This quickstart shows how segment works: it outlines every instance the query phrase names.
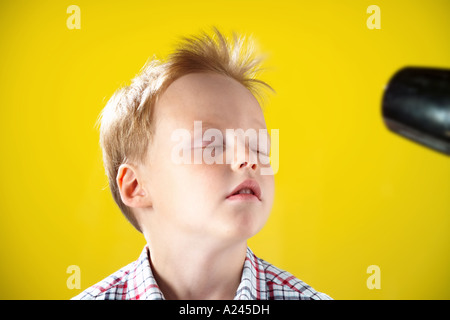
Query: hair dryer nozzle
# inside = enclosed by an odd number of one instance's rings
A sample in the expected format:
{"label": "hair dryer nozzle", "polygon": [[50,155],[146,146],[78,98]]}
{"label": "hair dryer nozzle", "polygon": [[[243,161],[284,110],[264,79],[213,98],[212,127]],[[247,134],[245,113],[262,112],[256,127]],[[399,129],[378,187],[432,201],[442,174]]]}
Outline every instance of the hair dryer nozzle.
{"label": "hair dryer nozzle", "polygon": [[382,103],[382,114],[384,122],[389,129],[394,132],[423,145],[446,154],[450,156],[450,70],[442,69],[411,67],[407,67],[398,71],[390,80],[385,90]]}

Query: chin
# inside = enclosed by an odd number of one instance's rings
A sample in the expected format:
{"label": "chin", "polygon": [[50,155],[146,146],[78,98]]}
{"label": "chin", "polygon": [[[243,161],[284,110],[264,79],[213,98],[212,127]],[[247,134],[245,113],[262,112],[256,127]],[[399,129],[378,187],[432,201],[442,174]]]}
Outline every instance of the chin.
{"label": "chin", "polygon": [[221,234],[229,240],[239,240],[244,241],[252,237],[258,233],[264,226],[267,220],[260,216],[256,217],[249,217],[252,215],[241,214],[241,217],[235,217],[234,221],[230,221],[225,225],[221,225],[226,228],[221,229]]}

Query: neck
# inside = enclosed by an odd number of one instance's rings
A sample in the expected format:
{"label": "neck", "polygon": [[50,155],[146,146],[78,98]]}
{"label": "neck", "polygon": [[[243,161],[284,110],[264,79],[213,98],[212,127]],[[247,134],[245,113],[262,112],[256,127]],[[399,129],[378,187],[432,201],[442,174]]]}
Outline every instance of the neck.
{"label": "neck", "polygon": [[246,254],[247,245],[246,241],[227,246],[221,245],[214,246],[202,239],[183,239],[183,241],[174,241],[170,239],[158,242],[146,236],[149,248],[152,272],[165,299],[172,300],[176,299],[180,300],[233,299],[240,282]]}

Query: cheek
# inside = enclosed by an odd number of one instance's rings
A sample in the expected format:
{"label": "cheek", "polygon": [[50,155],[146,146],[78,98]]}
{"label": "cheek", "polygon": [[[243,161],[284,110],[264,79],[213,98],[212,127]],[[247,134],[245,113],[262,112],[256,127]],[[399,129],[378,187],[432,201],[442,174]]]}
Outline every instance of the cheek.
{"label": "cheek", "polygon": [[163,223],[168,223],[179,230],[183,230],[187,232],[202,232],[209,229],[215,212],[216,214],[220,208],[221,203],[220,198],[226,191],[221,191],[220,185],[223,185],[220,170],[213,170],[212,166],[196,165],[175,165],[167,171],[165,183],[168,191],[158,199],[158,210],[165,218]]}
{"label": "cheek", "polygon": [[197,212],[212,208],[206,208],[207,204],[214,205],[214,200],[226,193],[223,182],[225,177],[225,171],[217,165],[193,164],[172,164],[167,163],[163,166],[161,166],[156,174],[157,178],[154,184],[160,186],[156,194],[167,203],[160,205],[165,207],[170,206],[171,210],[182,210],[185,212],[196,209]]}
{"label": "cheek", "polygon": [[226,171],[221,169],[220,165],[192,164],[190,165],[186,165],[179,170],[178,179],[177,183],[189,197],[194,201],[200,201],[214,203],[214,200],[226,193],[225,185],[224,183],[226,176]]}
{"label": "cheek", "polygon": [[265,201],[271,204],[273,202],[274,198],[275,185],[274,182],[274,176],[272,175],[268,175],[266,176],[262,176],[262,181],[264,193],[263,198],[264,196]]}

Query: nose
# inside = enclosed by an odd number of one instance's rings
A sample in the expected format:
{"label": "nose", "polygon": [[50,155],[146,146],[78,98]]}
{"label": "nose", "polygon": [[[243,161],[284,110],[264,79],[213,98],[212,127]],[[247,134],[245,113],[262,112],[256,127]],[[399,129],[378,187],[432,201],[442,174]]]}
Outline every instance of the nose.
{"label": "nose", "polygon": [[256,163],[252,163],[246,161],[242,162],[239,166],[239,169],[241,169],[245,167],[248,167],[253,170],[256,171],[257,167],[257,164]]}
{"label": "nose", "polygon": [[[248,169],[252,171],[256,171],[257,170],[259,166],[258,162],[257,155],[256,153],[246,146],[244,147],[246,151],[242,154],[239,154],[239,152],[236,152],[238,150],[235,150],[235,158],[233,163],[232,165],[232,169],[236,171],[246,169]],[[242,145],[239,147],[243,147]]]}

